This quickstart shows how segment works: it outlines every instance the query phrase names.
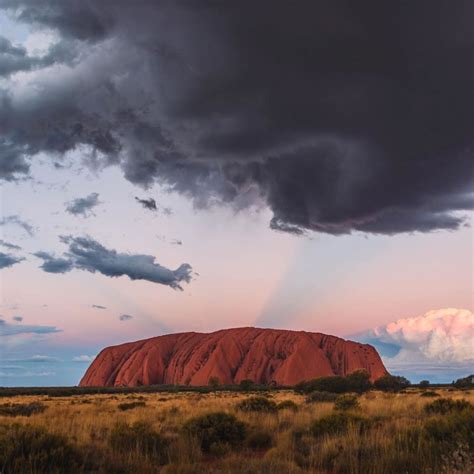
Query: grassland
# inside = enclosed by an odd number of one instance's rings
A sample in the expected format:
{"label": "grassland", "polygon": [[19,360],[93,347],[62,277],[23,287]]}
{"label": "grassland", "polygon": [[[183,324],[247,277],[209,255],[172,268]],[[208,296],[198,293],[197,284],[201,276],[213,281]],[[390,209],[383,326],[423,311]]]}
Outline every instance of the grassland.
{"label": "grassland", "polygon": [[[0,473],[66,473],[71,472],[124,473],[291,473],[473,473],[474,424],[473,395],[470,391],[438,388],[427,391],[410,389],[400,393],[369,392],[338,404],[332,401],[307,401],[307,397],[288,390],[270,390],[253,394],[235,391],[119,394],[84,394],[66,397],[41,395],[5,396],[0,399]],[[439,399],[464,400],[470,403],[440,403]],[[261,400],[248,403],[248,398],[263,397],[270,403]],[[198,418],[220,412],[220,417]],[[428,410],[424,407],[434,403],[436,408]]]}

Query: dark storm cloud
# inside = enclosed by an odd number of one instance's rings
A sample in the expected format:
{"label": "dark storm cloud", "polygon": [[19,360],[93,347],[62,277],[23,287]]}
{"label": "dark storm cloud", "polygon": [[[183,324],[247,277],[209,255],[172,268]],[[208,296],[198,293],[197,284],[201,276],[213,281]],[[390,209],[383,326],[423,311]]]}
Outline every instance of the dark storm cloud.
{"label": "dark storm cloud", "polygon": [[24,260],[24,258],[18,257],[10,254],[6,254],[2,252],[0,252],[0,269],[7,268],[12,266]]}
{"label": "dark storm cloud", "polygon": [[157,211],[157,205],[155,199],[151,198],[146,199],[141,199],[137,197],[135,197],[135,200],[139,203],[146,209],[153,211]]}
{"label": "dark storm cloud", "polygon": [[28,172],[30,158],[42,150],[54,157],[83,145],[96,165],[120,164],[128,180],[146,187],[156,181],[193,199],[197,207],[222,202],[241,208],[256,202],[267,202],[274,214],[272,228],[298,234],[308,229],[340,235],[355,230],[384,234],[458,228],[464,221],[456,211],[472,210],[474,111],[474,29],[472,25],[474,2],[459,0],[454,8],[449,0],[396,2],[333,0],[303,1],[293,5],[283,1],[236,2],[136,1],[132,9],[126,0],[83,1],[73,0],[0,0],[0,4],[29,25],[56,29],[64,44],[75,44],[77,50],[69,68],[35,71],[30,95],[16,94],[12,83],[0,95],[0,175],[11,180]]}
{"label": "dark storm cloud", "polygon": [[125,321],[133,319],[133,316],[127,314],[123,314],[119,316],[119,320],[121,321]]}
{"label": "dark storm cloud", "polygon": [[56,257],[54,255],[41,251],[40,251],[33,254],[35,256],[43,260],[43,263],[40,267],[42,270],[48,273],[66,273],[72,270],[73,266],[73,262],[68,259]]}
{"label": "dark storm cloud", "polygon": [[9,225],[14,225],[18,226],[24,230],[29,236],[33,236],[34,234],[34,230],[33,226],[26,221],[21,218],[17,215],[9,215],[11,216],[6,216],[1,219],[0,220],[0,226]]}
{"label": "dark storm cloud", "polygon": [[99,193],[92,193],[87,196],[83,198],[77,198],[66,204],[66,211],[73,215],[79,215],[83,217],[87,217],[93,212],[93,208],[100,204],[99,197]]}
{"label": "dark storm cloud", "polygon": [[[186,263],[181,265],[175,270],[171,270],[155,262],[155,257],[150,255],[119,253],[115,250],[108,249],[93,239],[86,237],[75,237],[67,236],[60,239],[69,246],[63,258],[57,258],[46,252],[38,252],[33,254],[45,261],[41,267],[44,271],[52,273],[64,273],[76,269],[85,270],[93,273],[97,272],[110,277],[128,276],[132,280],[143,280],[169,286],[174,289],[182,290],[182,282],[190,283],[192,276],[192,267]],[[99,308],[98,304],[92,307]]]}

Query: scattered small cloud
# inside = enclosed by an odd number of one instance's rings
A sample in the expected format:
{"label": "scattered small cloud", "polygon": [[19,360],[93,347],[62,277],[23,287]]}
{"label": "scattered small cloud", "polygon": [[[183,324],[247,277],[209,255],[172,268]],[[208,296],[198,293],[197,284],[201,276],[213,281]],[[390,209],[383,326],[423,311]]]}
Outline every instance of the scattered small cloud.
{"label": "scattered small cloud", "polygon": [[21,316],[13,316],[12,319],[13,320],[17,322],[21,322],[23,321],[23,317]]}
{"label": "scattered small cloud", "polygon": [[125,321],[133,319],[133,316],[127,314],[123,314],[119,316],[119,320],[121,321]]}
{"label": "scattered small cloud", "polygon": [[3,217],[0,221],[0,226],[10,225],[14,225],[19,227],[23,229],[29,236],[33,236],[35,232],[33,226],[26,221],[22,219],[17,215],[8,215],[10,216]]}
{"label": "scattered small cloud", "polygon": [[77,216],[87,217],[93,214],[93,210],[96,206],[100,204],[99,197],[99,193],[92,193],[87,196],[83,198],[78,198],[74,199],[66,204],[66,211],[71,214]]}
{"label": "scattered small cloud", "polygon": [[46,363],[57,362],[61,362],[61,359],[54,357],[46,355],[42,355],[41,354],[37,355],[34,355],[28,358],[19,360],[19,361],[23,362],[35,362]]}
{"label": "scattered small cloud", "polygon": [[89,363],[93,361],[94,360],[96,356],[92,355],[81,355],[73,357],[73,362],[85,363]]}
{"label": "scattered small cloud", "polygon": [[0,245],[10,250],[21,250],[21,247],[15,244],[13,244],[2,239],[0,239]]}
{"label": "scattered small cloud", "polygon": [[147,198],[142,199],[137,197],[135,197],[135,200],[142,205],[145,209],[153,211],[157,211],[158,210],[157,205],[155,199],[151,198],[145,199]]}
{"label": "scattered small cloud", "polygon": [[181,246],[183,244],[181,240],[177,239],[172,239],[170,242],[171,245],[177,245]]}
{"label": "scattered small cloud", "polygon": [[95,304],[92,304],[91,307],[95,309],[103,310],[108,309],[104,306]]}
{"label": "scattered small cloud", "polygon": [[11,324],[0,318],[0,337],[10,336],[24,334],[48,334],[61,332],[61,330],[54,326],[29,325],[17,324]]}
{"label": "scattered small cloud", "polygon": [[42,270],[48,273],[64,273],[68,272],[73,269],[73,264],[70,260],[63,258],[59,258],[47,252],[40,251],[33,254],[35,256],[43,260],[43,263],[40,267]]}
{"label": "scattered small cloud", "polygon": [[0,269],[7,268],[12,266],[26,259],[23,259],[25,258],[15,256],[13,255],[0,252]]}
{"label": "scattered small cloud", "polygon": [[69,246],[68,250],[65,255],[68,259],[58,259],[45,252],[37,252],[35,256],[44,259],[43,270],[55,273],[65,273],[75,268],[93,273],[97,272],[110,277],[128,276],[132,280],[143,280],[168,286],[174,289],[182,290],[182,282],[190,283],[192,276],[192,267],[186,262],[173,271],[155,262],[155,257],[150,255],[121,253],[112,249],[108,249],[90,237],[80,237],[66,236],[61,237],[61,241]]}

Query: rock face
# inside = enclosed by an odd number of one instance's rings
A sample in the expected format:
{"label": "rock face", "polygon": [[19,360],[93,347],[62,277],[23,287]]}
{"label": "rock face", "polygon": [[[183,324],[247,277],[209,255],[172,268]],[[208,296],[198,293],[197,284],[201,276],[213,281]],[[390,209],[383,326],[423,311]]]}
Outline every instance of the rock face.
{"label": "rock face", "polygon": [[93,362],[80,382],[80,386],[124,386],[129,387],[158,384],[207,385],[211,377],[217,377],[222,384],[235,384],[245,379],[264,384],[275,382],[282,385],[291,385],[320,376],[346,375],[357,369],[369,370],[372,380],[388,374],[377,352],[372,346],[318,333],[299,331],[249,328],[237,328],[208,333],[191,332],[166,335],[110,347],[103,349]]}

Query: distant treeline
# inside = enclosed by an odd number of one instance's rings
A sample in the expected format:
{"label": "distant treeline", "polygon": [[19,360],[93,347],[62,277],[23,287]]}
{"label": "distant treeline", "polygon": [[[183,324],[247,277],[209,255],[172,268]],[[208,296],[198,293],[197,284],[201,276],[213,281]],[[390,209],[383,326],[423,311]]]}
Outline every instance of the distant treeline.
{"label": "distant treeline", "polygon": [[356,392],[360,393],[372,389],[387,391],[397,391],[402,390],[410,386],[416,388],[436,387],[443,388],[453,387],[459,389],[469,389],[474,388],[474,375],[470,375],[452,382],[451,384],[431,384],[428,380],[424,380],[417,384],[411,384],[406,378],[397,376],[387,375],[380,378],[373,384],[369,381],[370,375],[365,370],[358,370],[344,377],[340,376],[319,377],[308,381],[303,381],[294,386],[281,386],[273,383],[268,385],[257,384],[250,380],[243,380],[237,385],[222,385],[216,377],[211,377],[207,386],[157,385],[130,387],[80,387],[76,386],[68,387],[0,387],[0,397],[7,397],[25,395],[37,396],[64,397],[86,395],[148,393],[170,393],[183,392],[206,393],[214,391],[247,391],[292,390],[301,393],[307,393],[318,391],[337,393]]}

